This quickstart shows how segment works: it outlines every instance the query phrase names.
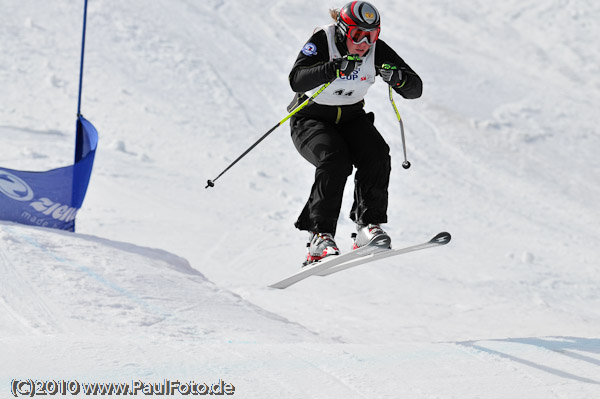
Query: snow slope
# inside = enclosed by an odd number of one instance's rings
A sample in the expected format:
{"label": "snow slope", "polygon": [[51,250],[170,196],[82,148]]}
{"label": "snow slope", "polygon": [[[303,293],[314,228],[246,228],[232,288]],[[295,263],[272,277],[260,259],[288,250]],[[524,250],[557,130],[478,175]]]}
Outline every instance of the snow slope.
{"label": "snow slope", "polygon": [[[382,35],[425,80],[424,97],[413,101],[397,100],[406,128],[410,170],[401,169],[402,144],[385,85],[378,81],[367,96],[367,108],[376,113],[376,124],[392,148],[394,162],[388,229],[397,247],[421,243],[444,229],[454,236],[450,245],[303,282],[283,292],[265,286],[296,270],[304,254],[305,235],[292,227],[312,184],[312,167],[297,155],[284,125],[207,191],[204,185],[285,115],[291,95],[286,78],[294,59],[315,26],[328,23],[327,4],[314,0],[233,2],[228,0],[128,2],[90,0],[82,113],[99,128],[100,140],[93,177],[74,235],[0,223],[1,312],[0,319],[0,396],[7,397],[12,378],[74,379],[100,382],[174,379],[225,380],[235,385],[239,397],[590,398],[600,397],[600,252],[592,240],[600,229],[598,105],[600,101],[599,5],[582,1],[507,1],[500,3],[378,0],[383,22]],[[61,0],[45,4],[27,0],[4,3],[0,23],[0,77],[0,166],[16,169],[41,170],[67,165],[72,159],[77,93],[82,1]],[[352,195],[350,178],[337,238],[342,249],[349,248],[353,224],[346,218]]]}

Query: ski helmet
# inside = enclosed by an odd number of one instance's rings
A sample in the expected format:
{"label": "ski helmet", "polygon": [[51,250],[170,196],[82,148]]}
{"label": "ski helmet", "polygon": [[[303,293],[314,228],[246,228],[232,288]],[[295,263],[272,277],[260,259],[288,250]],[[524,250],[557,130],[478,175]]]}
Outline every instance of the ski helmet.
{"label": "ski helmet", "polygon": [[336,25],[340,32],[345,36],[349,38],[356,44],[358,44],[366,41],[369,45],[373,44],[378,38],[380,30],[380,15],[376,8],[371,4],[365,1],[353,1],[343,6],[339,13]]}

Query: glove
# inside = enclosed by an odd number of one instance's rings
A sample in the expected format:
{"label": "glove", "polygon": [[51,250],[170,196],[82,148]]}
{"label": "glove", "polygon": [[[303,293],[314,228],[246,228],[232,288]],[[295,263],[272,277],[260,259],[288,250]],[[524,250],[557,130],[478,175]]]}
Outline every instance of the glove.
{"label": "glove", "polygon": [[402,79],[402,71],[398,69],[395,65],[389,64],[383,64],[379,72],[383,80],[387,83],[394,88],[399,87],[403,84]]}
{"label": "glove", "polygon": [[357,55],[346,55],[341,58],[337,58],[332,61],[335,71],[337,77],[343,77],[348,76],[358,67],[362,64],[362,59]]}

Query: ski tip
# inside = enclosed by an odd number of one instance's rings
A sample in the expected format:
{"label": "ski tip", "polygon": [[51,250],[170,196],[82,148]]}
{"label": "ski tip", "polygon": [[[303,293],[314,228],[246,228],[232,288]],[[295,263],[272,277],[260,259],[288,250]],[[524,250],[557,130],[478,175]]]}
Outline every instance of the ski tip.
{"label": "ski tip", "polygon": [[429,241],[429,242],[433,244],[444,245],[449,243],[451,239],[451,234],[447,232],[443,232],[438,234],[433,238]]}

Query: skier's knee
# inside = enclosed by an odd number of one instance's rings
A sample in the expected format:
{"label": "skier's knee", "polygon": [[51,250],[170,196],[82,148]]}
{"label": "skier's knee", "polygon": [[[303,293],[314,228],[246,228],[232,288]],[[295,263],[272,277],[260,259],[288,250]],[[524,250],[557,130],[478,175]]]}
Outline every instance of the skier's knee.
{"label": "skier's knee", "polygon": [[369,121],[373,124],[374,124],[375,118],[375,114],[372,112],[370,112],[366,114],[367,117]]}
{"label": "skier's knee", "polygon": [[327,170],[329,173],[347,177],[352,173],[353,166],[351,161],[347,153],[343,151],[337,152],[331,152],[323,156],[320,160],[319,164],[319,168],[323,170]]}

